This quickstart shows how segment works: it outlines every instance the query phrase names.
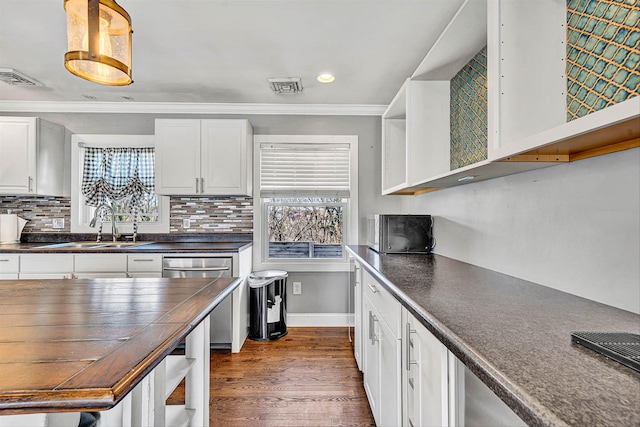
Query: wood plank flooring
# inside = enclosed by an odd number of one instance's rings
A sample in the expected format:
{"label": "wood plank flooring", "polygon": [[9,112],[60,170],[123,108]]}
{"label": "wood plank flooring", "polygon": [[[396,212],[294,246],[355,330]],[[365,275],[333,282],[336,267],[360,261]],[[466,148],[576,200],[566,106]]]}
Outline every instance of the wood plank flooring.
{"label": "wood plank flooring", "polygon": [[[362,383],[362,375],[357,368],[346,328],[337,328],[289,328],[289,334],[277,341],[263,343],[247,340],[239,354],[211,353],[211,366],[210,422],[212,426],[246,427],[329,426],[375,426]],[[168,403],[184,403],[183,389],[179,388],[170,398]]]}

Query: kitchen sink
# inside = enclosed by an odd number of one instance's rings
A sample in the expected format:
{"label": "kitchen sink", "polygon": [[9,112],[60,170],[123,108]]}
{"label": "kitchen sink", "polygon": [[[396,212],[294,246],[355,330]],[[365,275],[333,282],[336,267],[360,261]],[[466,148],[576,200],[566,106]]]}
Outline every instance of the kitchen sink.
{"label": "kitchen sink", "polygon": [[106,249],[128,248],[141,246],[150,244],[154,242],[107,242],[86,241],[82,242],[69,242],[50,244],[39,246],[36,248],[43,249]]}

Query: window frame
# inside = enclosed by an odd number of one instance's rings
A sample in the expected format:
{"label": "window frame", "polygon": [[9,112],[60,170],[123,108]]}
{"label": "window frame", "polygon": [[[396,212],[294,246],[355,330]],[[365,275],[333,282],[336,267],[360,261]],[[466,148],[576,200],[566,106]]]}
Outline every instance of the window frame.
{"label": "window frame", "polygon": [[[77,134],[72,136],[71,143],[71,221],[70,228],[72,233],[89,233],[93,234],[98,232],[98,228],[89,226],[90,219],[86,214],[90,211],[82,201],[81,187],[82,183],[84,147],[80,147],[80,143],[93,147],[155,147],[155,135],[107,135]],[[152,224],[138,221],[138,234],[142,233],[149,234],[170,233],[170,197],[157,195],[159,199],[159,213],[158,221]],[[133,234],[133,223],[117,223],[119,233]],[[103,233],[110,233],[110,224],[106,224],[103,228]]]}
{"label": "window frame", "polygon": [[[273,269],[281,269],[294,272],[317,271],[349,271],[349,259],[346,249],[346,245],[357,244],[358,238],[358,135],[254,135],[254,188],[256,192],[254,196],[254,270]],[[268,259],[268,227],[266,223],[268,202],[260,196],[260,147],[263,143],[286,144],[349,144],[350,178],[350,195],[346,198],[343,228],[343,258],[312,258]],[[312,198],[319,196],[308,195]]]}

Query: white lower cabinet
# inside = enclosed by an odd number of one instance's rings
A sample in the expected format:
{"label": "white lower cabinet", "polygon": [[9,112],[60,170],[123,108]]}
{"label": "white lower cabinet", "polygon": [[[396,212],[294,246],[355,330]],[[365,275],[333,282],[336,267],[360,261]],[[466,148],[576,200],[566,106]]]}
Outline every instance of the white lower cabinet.
{"label": "white lower cabinet", "polygon": [[448,397],[448,352],[445,346],[410,313],[404,307],[402,313],[404,329],[403,346],[403,373],[402,384],[403,406],[403,426],[443,426],[450,425],[448,414],[449,410]]}
{"label": "white lower cabinet", "polygon": [[19,259],[18,255],[12,255],[0,254],[0,280],[12,280],[18,278],[19,266]]}
{"label": "white lower cabinet", "polygon": [[67,279],[72,278],[74,262],[72,254],[29,254],[19,256],[19,279],[30,279],[34,280],[43,279]]}
{"label": "white lower cabinet", "polygon": [[362,274],[363,296],[362,301],[363,337],[364,349],[363,360],[364,386],[377,426],[401,426],[401,344],[399,331],[400,319],[400,303],[389,293],[367,272],[363,270]]}
{"label": "white lower cabinet", "polygon": [[127,257],[127,276],[134,278],[158,278],[162,277],[162,254],[143,254],[131,255],[130,253]]}
{"label": "white lower cabinet", "polygon": [[74,255],[75,260],[74,269],[74,278],[82,279],[93,278],[118,278],[127,277],[127,254],[113,254],[84,254]]}
{"label": "white lower cabinet", "polygon": [[353,282],[354,290],[354,328],[353,340],[354,356],[358,367],[362,372],[363,336],[363,330],[362,323],[363,319],[362,314],[362,282],[361,277],[362,268],[360,263],[354,260],[353,264],[354,272],[353,270],[354,278]]}
{"label": "white lower cabinet", "polygon": [[[407,427],[446,426],[525,426],[522,420],[458,359],[409,311],[379,282],[365,268],[360,268],[356,283],[360,288],[360,298],[356,297],[356,314],[360,312],[360,322],[356,322],[356,338],[360,336],[360,357],[365,391],[377,426],[403,426]],[[359,357],[356,349],[354,345],[354,356]]]}
{"label": "white lower cabinet", "polygon": [[370,302],[368,297],[364,295],[362,303],[364,316],[363,329],[364,333],[363,358],[363,381],[366,394],[377,425],[380,425],[380,356],[378,334],[379,336],[379,325],[376,321],[377,317],[377,312]]}
{"label": "white lower cabinet", "polygon": [[63,279],[114,278],[135,277],[146,278],[162,276],[162,254],[148,254],[100,253],[68,254],[38,254],[4,255],[0,256],[0,279],[29,279],[33,280],[44,279]]}

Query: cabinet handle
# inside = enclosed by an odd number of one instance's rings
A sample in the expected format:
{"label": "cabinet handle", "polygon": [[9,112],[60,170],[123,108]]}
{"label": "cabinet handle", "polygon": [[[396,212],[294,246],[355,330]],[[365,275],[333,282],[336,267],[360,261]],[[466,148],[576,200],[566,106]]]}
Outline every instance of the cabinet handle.
{"label": "cabinet handle", "polygon": [[411,359],[411,356],[410,351],[411,347],[410,343],[411,339],[411,335],[412,333],[416,333],[416,330],[411,329],[411,325],[407,322],[405,326],[405,335],[406,357],[405,361],[406,361],[405,367],[406,371],[410,371],[410,366],[413,364],[417,364],[417,362],[413,361],[412,363]]}
{"label": "cabinet handle", "polygon": [[200,188],[201,194],[204,194],[204,178],[201,177],[200,180]]}
{"label": "cabinet handle", "polygon": [[163,267],[163,270],[168,271],[219,271],[223,271],[230,270],[230,267],[226,266],[228,267],[200,267],[202,268],[196,267]]}
{"label": "cabinet handle", "polygon": [[199,178],[196,177],[195,180],[195,191],[197,195],[199,193],[198,188],[199,182]]}
{"label": "cabinet handle", "polygon": [[379,320],[377,318],[370,310],[369,313],[369,339],[371,340],[372,344],[376,344],[374,343],[380,340],[378,338],[375,334],[375,322]]}
{"label": "cabinet handle", "polygon": [[7,259],[0,259],[0,262],[8,262],[11,260]]}
{"label": "cabinet handle", "polygon": [[370,289],[373,293],[377,293],[378,291],[378,290],[375,285],[373,285],[369,283],[367,284]]}
{"label": "cabinet handle", "polygon": [[31,193],[32,191],[32,185],[33,179],[30,175],[28,178],[28,192]]}
{"label": "cabinet handle", "polygon": [[153,259],[134,259],[131,261],[136,262],[152,262],[155,260]]}

